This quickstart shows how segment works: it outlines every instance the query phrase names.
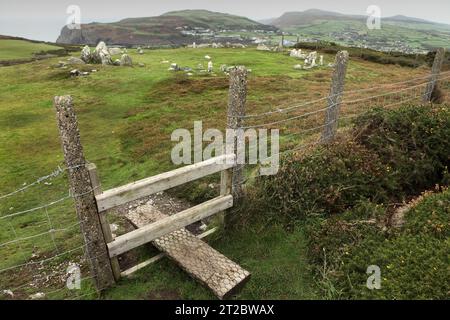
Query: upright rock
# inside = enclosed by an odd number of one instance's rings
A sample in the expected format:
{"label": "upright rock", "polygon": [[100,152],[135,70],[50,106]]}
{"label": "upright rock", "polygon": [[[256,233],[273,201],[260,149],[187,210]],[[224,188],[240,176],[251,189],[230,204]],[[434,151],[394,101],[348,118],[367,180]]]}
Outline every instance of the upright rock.
{"label": "upright rock", "polygon": [[86,63],[92,63],[93,58],[89,46],[86,45],[82,50],[81,55],[81,60],[85,62]]}
{"label": "upright rock", "polygon": [[94,56],[96,56],[96,60],[98,60],[104,65],[111,65],[113,64],[110,53],[107,46],[106,46],[105,42],[101,41],[97,46],[94,52]]}
{"label": "upright rock", "polygon": [[133,65],[131,57],[127,54],[123,54],[120,61],[120,65],[123,66],[131,66]]}

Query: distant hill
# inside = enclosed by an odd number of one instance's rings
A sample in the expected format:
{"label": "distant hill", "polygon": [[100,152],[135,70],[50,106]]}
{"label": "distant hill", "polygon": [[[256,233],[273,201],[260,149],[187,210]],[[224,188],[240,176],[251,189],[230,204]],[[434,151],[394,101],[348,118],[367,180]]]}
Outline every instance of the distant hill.
{"label": "distant hill", "polygon": [[202,10],[185,10],[169,12],[156,17],[129,18],[113,23],[93,23],[82,25],[81,30],[69,30],[66,26],[62,29],[61,34],[57,40],[57,43],[75,44],[96,44],[101,40],[111,44],[132,45],[175,45],[191,43],[195,41],[201,42],[202,38],[220,37],[221,36],[227,37],[229,32],[246,31],[254,31],[273,32],[277,31],[277,27],[265,25],[247,18],[233,15]]}
{"label": "distant hill", "polygon": [[346,15],[339,13],[326,11],[315,9],[311,9],[301,12],[287,12],[278,18],[273,19],[270,24],[279,28],[291,28],[297,26],[305,26],[313,24],[317,24],[323,21],[328,21],[332,20],[334,21],[343,20],[341,21],[350,20],[364,20],[367,18],[363,16]]}
{"label": "distant hill", "polygon": [[450,25],[431,22],[426,20],[399,15],[391,17],[381,18],[381,30],[369,30],[366,24],[367,16],[361,15],[351,15],[315,9],[311,9],[303,12],[287,12],[278,18],[265,20],[268,23],[290,34],[300,35],[306,41],[314,41],[321,40],[335,42],[345,45],[366,47],[386,51],[418,52],[436,48],[441,46],[450,48]]}
{"label": "distant hill", "polygon": [[0,35],[0,66],[19,64],[39,60],[60,56],[65,56],[74,51],[80,51],[79,47],[69,45],[55,44],[50,42],[46,42],[31,40],[19,37]]}

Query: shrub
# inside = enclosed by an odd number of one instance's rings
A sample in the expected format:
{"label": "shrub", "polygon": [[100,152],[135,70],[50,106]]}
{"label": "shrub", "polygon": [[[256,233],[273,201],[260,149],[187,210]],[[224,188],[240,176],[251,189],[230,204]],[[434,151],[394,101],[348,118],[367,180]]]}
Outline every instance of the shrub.
{"label": "shrub", "polygon": [[450,147],[450,112],[447,106],[432,108],[428,106],[406,106],[396,110],[388,110],[376,109],[361,116],[355,121],[356,127],[355,132],[356,140],[372,152],[378,155],[379,159],[388,167],[391,175],[401,189],[410,194],[416,194],[437,184],[442,183],[450,163],[449,153]]}
{"label": "shrub", "polygon": [[260,193],[257,197],[264,198],[268,209],[278,215],[281,213],[285,219],[296,219],[311,215],[326,213],[338,213],[350,207],[360,200],[365,199],[371,199],[377,202],[382,202],[388,199],[389,193],[396,189],[395,184],[387,174],[386,169],[379,160],[376,154],[351,140],[341,139],[331,144],[320,146],[309,154],[305,155],[295,155],[284,158],[277,175],[261,178]]}
{"label": "shrub", "polygon": [[[324,274],[323,270],[326,265],[326,279],[328,283],[324,290],[331,286],[339,293],[339,298],[367,299],[446,299],[450,288],[447,280],[449,276],[448,262],[450,197],[450,191],[446,189],[443,193],[427,195],[418,205],[406,213],[403,229],[386,231],[379,225],[384,209],[372,203],[361,204],[344,214],[310,225],[309,231],[310,247],[309,253],[311,261],[321,271],[316,273],[319,283],[323,283]],[[369,290],[366,286],[367,276],[366,271],[369,265],[378,265],[381,270],[381,290]],[[367,217],[373,218],[378,223],[367,223]]]}

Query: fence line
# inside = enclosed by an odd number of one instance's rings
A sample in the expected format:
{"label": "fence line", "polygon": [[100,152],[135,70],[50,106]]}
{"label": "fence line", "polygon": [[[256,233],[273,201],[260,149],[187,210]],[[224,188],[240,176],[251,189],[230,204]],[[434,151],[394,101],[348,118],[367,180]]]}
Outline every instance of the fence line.
{"label": "fence line", "polygon": [[[368,107],[367,101],[377,101],[377,107],[389,108],[420,99],[426,96],[431,96],[434,86],[430,86],[431,74],[399,82],[382,84],[374,87],[349,90],[345,90],[317,99],[265,112],[254,114],[245,114],[246,86],[246,70],[240,70],[239,83],[234,83],[234,89],[229,91],[233,99],[228,112],[228,127],[239,129],[253,129],[262,128],[279,124],[295,124],[296,131],[291,133],[289,128],[281,132],[287,143],[286,150],[282,150],[265,158],[261,162],[267,161],[274,157],[300,151],[324,142],[322,137],[316,138],[313,132],[322,130],[333,125],[337,125],[339,121],[356,118],[360,112]],[[90,246],[95,241],[87,241],[82,245],[60,252],[54,234],[67,232],[79,226],[83,230],[83,224],[79,221],[64,227],[55,228],[47,209],[68,199],[76,199],[95,192],[99,186],[94,186],[79,194],[71,194],[45,204],[32,208],[0,216],[0,220],[8,219],[45,209],[47,220],[48,230],[31,235],[19,237],[14,226],[10,220],[6,220],[12,228],[14,239],[0,243],[0,248],[18,244],[21,247],[25,242],[49,235],[55,248],[55,255],[36,261],[30,261],[25,257],[25,262],[0,269],[0,274],[26,267],[45,264],[55,260],[60,257],[81,251],[87,260],[104,259],[108,253],[92,254],[89,250]],[[59,166],[51,173],[36,179],[32,183],[0,196],[1,200],[17,195],[47,180],[61,176],[64,172],[87,166],[84,164],[69,166],[65,168]],[[433,83],[450,80],[450,70],[432,76]],[[339,116],[328,118],[326,113],[338,106],[348,113],[352,111],[357,113],[339,115],[342,110],[337,112]],[[288,118],[265,122],[249,119],[257,119],[279,115],[284,115]],[[97,283],[101,283],[97,280],[105,275],[98,274],[98,270],[91,269],[91,275],[82,279],[82,281],[96,278]],[[226,174],[238,176],[242,174],[243,167],[237,167]],[[254,173],[245,179],[234,179],[244,184],[254,177]],[[28,282],[11,290],[20,290],[33,283]],[[53,294],[67,289],[63,287],[46,293]],[[375,92],[369,96],[359,98],[357,94],[365,94],[370,92]],[[292,139],[303,135],[306,140],[300,141]],[[373,91],[388,89],[390,92],[378,93]],[[309,111],[307,107],[314,107],[318,105],[318,109]],[[100,291],[108,286],[97,286]],[[299,121],[305,121],[304,125],[297,125]],[[420,92],[424,86],[428,87],[424,92]],[[247,124],[243,121],[248,119],[251,123]],[[77,298],[92,294],[88,293]],[[233,193],[235,188],[240,189],[233,185]],[[44,223],[36,226],[43,227]],[[326,108],[322,105],[327,103]]]}

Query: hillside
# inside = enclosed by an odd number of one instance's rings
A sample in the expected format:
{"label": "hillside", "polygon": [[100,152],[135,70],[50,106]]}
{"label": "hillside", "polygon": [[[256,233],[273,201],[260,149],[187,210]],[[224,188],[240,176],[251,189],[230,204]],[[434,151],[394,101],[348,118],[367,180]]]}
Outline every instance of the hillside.
{"label": "hillside", "polygon": [[385,51],[400,51],[410,53],[415,53],[424,51],[441,46],[446,47],[450,47],[450,25],[441,24],[419,19],[399,15],[392,17],[387,17],[382,19],[382,28],[379,30],[368,30],[366,23],[367,17],[362,15],[350,15],[313,9],[302,12],[288,12],[275,19],[271,19],[270,24],[279,28],[288,33],[295,35],[299,34],[305,40],[320,40],[331,41],[346,45],[370,48]]}
{"label": "hillside", "polygon": [[58,56],[65,56],[71,52],[80,50],[75,46],[64,45],[25,39],[25,38],[0,35],[0,66],[7,65],[11,65],[28,62],[36,60],[46,59]]}
{"label": "hillside", "polygon": [[148,45],[152,46],[165,45],[176,45],[192,43],[193,41],[200,42],[207,37],[209,39],[214,38],[218,41],[226,39],[233,42],[233,38],[227,33],[232,32],[237,32],[258,31],[263,33],[277,30],[275,27],[262,24],[251,20],[247,18],[233,15],[202,10],[186,10],[170,12],[156,17],[128,18],[114,23],[94,23],[82,25],[81,30],[69,30],[66,26],[62,29],[61,34],[57,40],[58,43],[81,44],[96,44],[101,40],[111,43],[123,45]]}

